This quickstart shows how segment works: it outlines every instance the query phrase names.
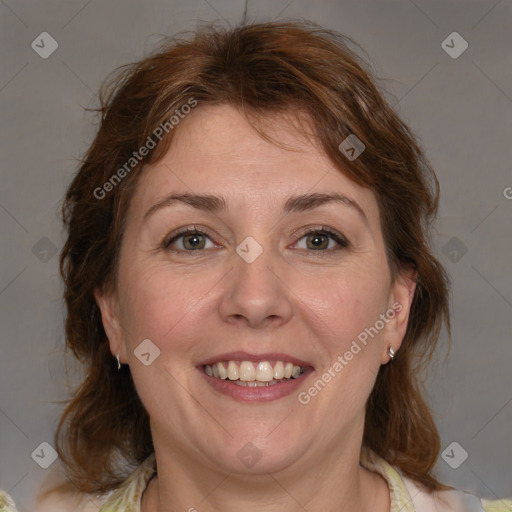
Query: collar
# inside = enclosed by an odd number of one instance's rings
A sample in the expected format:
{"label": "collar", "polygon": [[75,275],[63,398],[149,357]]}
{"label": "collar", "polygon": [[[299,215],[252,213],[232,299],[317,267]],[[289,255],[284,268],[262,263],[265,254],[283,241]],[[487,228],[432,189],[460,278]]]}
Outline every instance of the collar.
{"label": "collar", "polygon": [[374,452],[368,448],[362,446],[360,461],[361,466],[382,476],[387,483],[390,491],[391,511],[399,510],[401,512],[416,512],[410,495],[404,483],[404,479],[400,473],[383,459]]}
{"label": "collar", "polygon": [[[116,512],[120,510],[127,512],[140,512],[140,507],[142,495],[150,480],[156,474],[156,460],[154,452],[139,466],[135,469],[124,483],[115,491],[111,494],[98,512]],[[390,491],[391,510],[403,512],[417,512],[405,482],[406,480],[397,470],[368,448],[363,447],[361,451],[360,465],[382,476],[388,484]],[[414,489],[409,483],[409,489]]]}

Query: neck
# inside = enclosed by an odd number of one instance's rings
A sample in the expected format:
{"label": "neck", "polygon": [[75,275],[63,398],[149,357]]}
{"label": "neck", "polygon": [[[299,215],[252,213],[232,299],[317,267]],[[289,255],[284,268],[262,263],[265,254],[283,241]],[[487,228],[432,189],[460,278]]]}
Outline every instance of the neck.
{"label": "neck", "polygon": [[151,480],[143,496],[141,512],[173,512],[180,510],[191,512],[216,512],[241,509],[247,512],[295,512],[306,507],[309,512],[318,512],[326,510],[388,512],[390,508],[389,491],[387,484],[380,476],[359,466],[359,449],[343,455],[326,454],[321,464],[309,464],[309,470],[303,466],[273,473],[246,475],[220,471],[191,463],[190,458],[177,456],[175,451],[171,457],[157,457],[158,476]]}

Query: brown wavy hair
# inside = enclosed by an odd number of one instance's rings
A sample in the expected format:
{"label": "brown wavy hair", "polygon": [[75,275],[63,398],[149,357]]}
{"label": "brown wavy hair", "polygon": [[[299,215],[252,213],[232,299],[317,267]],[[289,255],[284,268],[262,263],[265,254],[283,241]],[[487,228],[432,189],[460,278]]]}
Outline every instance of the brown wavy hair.
{"label": "brown wavy hair", "polygon": [[[440,438],[429,408],[424,399],[420,371],[430,362],[443,325],[450,331],[448,277],[429,247],[430,231],[438,209],[439,183],[416,138],[383,97],[368,63],[360,57],[355,43],[349,38],[306,21],[293,21],[247,24],[227,30],[211,24],[194,33],[165,39],[152,54],[140,61],[117,69],[99,90],[101,125],[65,195],[61,213],[68,235],[60,256],[60,270],[64,283],[66,345],[84,366],[85,379],[74,391],[62,415],[54,440],[71,482],[84,493],[102,493],[116,488],[133,468],[153,452],[148,415],[137,394],[127,365],[117,371],[94,296],[94,289],[103,285],[116,286],[117,266],[127,209],[143,165],[155,163],[165,154],[180,125],[165,131],[158,144],[112,187],[104,186],[128,160],[184,105],[193,98],[198,105],[229,104],[237,107],[252,124],[271,115],[306,115],[323,150],[337,168],[355,182],[372,190],[378,202],[388,260],[394,278],[400,270],[413,267],[417,282],[405,338],[393,363],[382,366],[367,404],[363,443],[415,481],[431,489],[445,488],[432,474],[440,450]],[[365,144],[365,151],[352,162],[339,150],[340,142],[353,133]]]}

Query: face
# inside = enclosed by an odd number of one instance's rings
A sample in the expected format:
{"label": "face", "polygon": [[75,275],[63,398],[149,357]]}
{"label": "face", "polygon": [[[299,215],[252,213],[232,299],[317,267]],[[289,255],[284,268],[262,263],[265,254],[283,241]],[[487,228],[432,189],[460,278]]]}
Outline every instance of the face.
{"label": "face", "polygon": [[285,119],[274,119],[265,132],[288,145],[287,149],[263,140],[233,107],[223,106],[199,106],[182,123],[169,151],[159,163],[144,168],[129,208],[119,262],[117,289],[95,291],[113,355],[119,353],[123,363],[129,364],[136,388],[149,414],[155,448],[207,467],[218,467],[230,472],[273,472],[289,468],[309,467],[335,451],[360,446],[366,402],[381,364],[389,363],[388,347],[398,350],[405,331],[414,285],[404,277],[392,278],[386,257],[376,198],[370,190],[360,187],[335,168],[314,143],[303,138]]}

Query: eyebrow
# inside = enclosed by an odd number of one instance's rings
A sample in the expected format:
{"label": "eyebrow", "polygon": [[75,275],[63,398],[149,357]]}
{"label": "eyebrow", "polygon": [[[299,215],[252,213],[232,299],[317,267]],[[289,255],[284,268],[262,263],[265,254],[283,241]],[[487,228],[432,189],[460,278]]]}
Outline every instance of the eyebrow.
{"label": "eyebrow", "polygon": [[[302,212],[318,208],[332,202],[347,206],[357,213],[369,228],[369,222],[367,216],[357,202],[342,194],[336,193],[312,193],[289,197],[286,201],[283,208],[283,213]],[[210,195],[202,195],[186,193],[182,194],[171,194],[149,208],[145,214],[143,220],[145,221],[158,210],[180,202],[191,206],[195,209],[217,213],[227,209],[227,202],[223,197]]]}

